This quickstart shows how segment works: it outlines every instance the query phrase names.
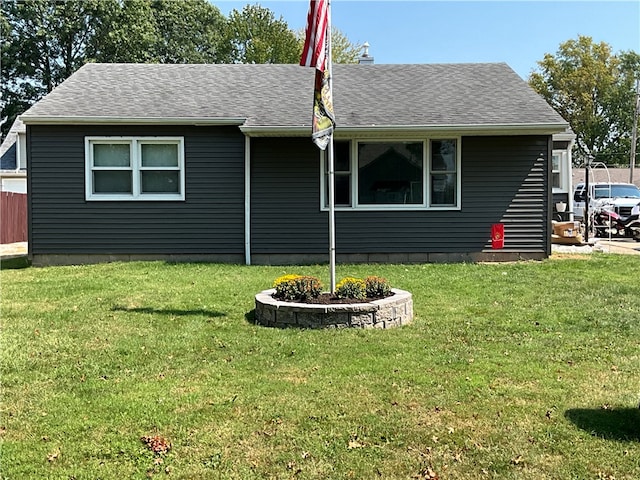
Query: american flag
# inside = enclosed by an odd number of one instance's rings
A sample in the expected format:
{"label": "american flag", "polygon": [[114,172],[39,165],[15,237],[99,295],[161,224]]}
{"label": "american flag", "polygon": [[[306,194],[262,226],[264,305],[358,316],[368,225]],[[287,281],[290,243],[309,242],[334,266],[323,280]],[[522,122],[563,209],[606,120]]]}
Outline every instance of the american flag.
{"label": "american flag", "polygon": [[318,71],[324,71],[326,66],[327,50],[327,30],[329,18],[328,15],[328,0],[310,0],[310,6],[307,19],[306,36],[300,63],[301,66],[315,67]]}
{"label": "american flag", "polygon": [[319,148],[325,150],[331,139],[335,122],[332,98],[332,80],[330,76],[330,39],[329,0],[310,0],[310,5],[307,22],[305,41],[301,58],[300,65],[314,67],[315,71],[314,101],[312,123],[312,139]]}

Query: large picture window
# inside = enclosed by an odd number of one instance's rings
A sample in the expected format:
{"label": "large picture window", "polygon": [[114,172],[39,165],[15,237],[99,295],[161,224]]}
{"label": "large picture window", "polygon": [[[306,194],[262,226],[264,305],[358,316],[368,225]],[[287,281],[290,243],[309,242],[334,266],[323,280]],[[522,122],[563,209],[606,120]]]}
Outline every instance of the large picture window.
{"label": "large picture window", "polygon": [[[437,208],[446,209],[459,208],[460,156],[458,139],[448,139],[416,140],[402,141],[368,140],[336,141],[334,148],[335,204],[338,209],[416,209]],[[325,153],[323,163],[323,207],[328,208],[328,160]]]}
{"label": "large picture window", "polygon": [[184,200],[184,142],[182,137],[87,137],[85,141],[86,169],[86,200]]}

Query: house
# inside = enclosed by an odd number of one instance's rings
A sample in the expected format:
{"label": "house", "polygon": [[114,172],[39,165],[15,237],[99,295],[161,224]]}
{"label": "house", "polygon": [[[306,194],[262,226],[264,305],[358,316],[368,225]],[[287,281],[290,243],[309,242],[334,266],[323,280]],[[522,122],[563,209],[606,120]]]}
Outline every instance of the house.
{"label": "house", "polygon": [[27,204],[26,153],[26,128],[19,118],[13,123],[7,135],[0,146],[0,244],[10,244],[27,241]]}
{"label": "house", "polygon": [[14,122],[7,135],[0,146],[0,191],[26,194],[27,190],[26,171],[26,127],[18,117]]}
{"label": "house", "polygon": [[[325,155],[310,140],[313,70],[295,65],[211,65],[87,64],[21,116],[27,132],[30,228],[29,249],[34,264],[60,264],[131,259],[157,259],[275,264],[328,262],[327,169]],[[336,249],[338,262],[418,262],[541,259],[550,255],[553,135],[565,132],[568,124],[506,64],[377,65],[334,65],[336,225]],[[493,249],[491,234],[493,224],[504,224],[504,249]]]}

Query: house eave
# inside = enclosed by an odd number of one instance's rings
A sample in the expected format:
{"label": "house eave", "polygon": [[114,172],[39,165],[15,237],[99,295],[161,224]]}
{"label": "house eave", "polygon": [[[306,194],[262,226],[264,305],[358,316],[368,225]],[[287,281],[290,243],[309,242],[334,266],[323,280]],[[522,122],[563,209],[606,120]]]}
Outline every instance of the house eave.
{"label": "house eave", "polygon": [[[404,136],[412,134],[470,136],[477,136],[551,135],[566,131],[568,124],[564,123],[542,123],[540,124],[499,124],[465,125],[385,125],[353,126],[342,126],[338,124],[334,134],[335,138],[367,137],[392,136]],[[311,135],[311,127],[289,126],[253,126],[241,125],[240,130],[246,135],[252,137],[302,137]]]}
{"label": "house eave", "polygon": [[212,118],[178,117],[173,118],[167,117],[127,117],[105,116],[58,116],[54,117],[48,116],[24,116],[20,117],[25,125],[79,125],[83,124],[88,125],[185,125],[208,126],[236,126],[241,125],[247,120],[244,118],[237,117],[229,118]]}
{"label": "house eave", "polygon": [[3,169],[1,170],[0,171],[0,177],[7,178],[26,178],[27,174],[26,175],[26,170],[18,170],[20,169],[14,170]]}

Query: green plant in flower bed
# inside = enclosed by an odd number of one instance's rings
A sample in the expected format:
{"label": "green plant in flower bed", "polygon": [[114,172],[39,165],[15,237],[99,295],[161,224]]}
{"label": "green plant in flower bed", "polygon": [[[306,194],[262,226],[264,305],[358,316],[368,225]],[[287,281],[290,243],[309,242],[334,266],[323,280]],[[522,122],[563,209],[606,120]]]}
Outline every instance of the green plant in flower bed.
{"label": "green plant in flower bed", "polygon": [[316,298],[322,293],[322,285],[319,279],[315,277],[291,274],[279,277],[274,282],[274,286],[275,290],[274,297],[281,300],[298,301],[305,301],[312,298]]}
{"label": "green plant in flower bed", "polygon": [[384,278],[376,276],[370,276],[365,279],[366,297],[371,298],[383,298],[391,295],[391,287],[387,280]]}
{"label": "green plant in flower bed", "polygon": [[352,277],[346,277],[339,282],[336,286],[335,295],[339,298],[350,298],[363,300],[367,297],[366,292],[366,285],[364,280]]}

